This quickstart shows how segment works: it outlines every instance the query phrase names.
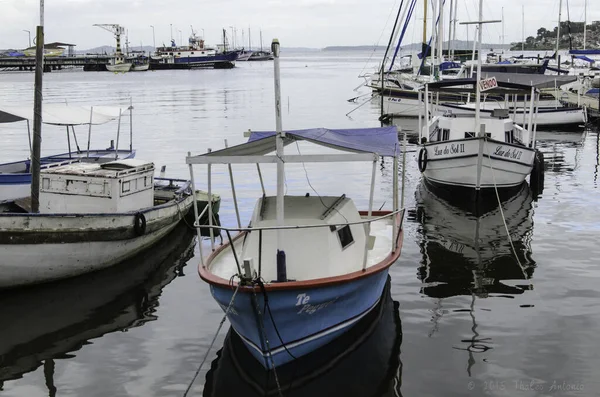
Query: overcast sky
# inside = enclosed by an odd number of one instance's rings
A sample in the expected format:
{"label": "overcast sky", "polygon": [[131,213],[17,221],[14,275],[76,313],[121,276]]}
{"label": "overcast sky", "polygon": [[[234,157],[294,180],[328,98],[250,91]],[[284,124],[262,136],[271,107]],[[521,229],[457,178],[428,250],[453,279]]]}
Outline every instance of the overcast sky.
{"label": "overcast sky", "polygon": [[[155,25],[156,44],[168,43],[170,39],[170,24],[173,24],[173,35],[178,42],[181,30],[184,42],[190,33],[190,24],[201,33],[203,28],[207,43],[214,44],[221,41],[221,29],[226,28],[231,36],[231,26],[237,27],[237,41],[241,42],[243,29],[246,44],[248,40],[248,27],[252,28],[253,47],[259,45],[259,28],[263,33],[263,42],[266,47],[273,37],[278,37],[283,47],[310,47],[319,48],[332,45],[361,45],[386,44],[400,0],[140,0],[46,0],[45,7],[46,42],[57,41],[74,43],[79,50],[105,45],[114,45],[113,35],[91,25],[99,23],[118,23],[127,28],[132,46],[152,45],[152,29],[149,25]],[[39,20],[39,0],[0,0],[0,48],[25,48],[28,44],[28,35],[23,29],[31,31],[32,39]],[[523,0],[508,0],[498,1],[484,0],[484,19],[501,19],[503,6],[505,22],[505,43],[520,41],[522,33],[521,12]],[[534,35],[539,27],[554,28],[558,19],[559,0],[537,0],[525,2],[525,35]],[[419,0],[413,20],[406,33],[405,43],[421,41],[423,2]],[[463,21],[476,20],[478,0],[462,0],[458,5],[458,20]],[[502,24],[486,25],[483,42],[501,43]],[[583,21],[584,0],[570,1],[571,21]],[[592,6],[597,0],[588,0],[588,21],[600,20],[600,7]],[[466,26],[458,26],[457,39],[467,39]],[[567,19],[567,1],[563,1],[562,21]],[[473,27],[470,26],[469,39],[473,39]]]}

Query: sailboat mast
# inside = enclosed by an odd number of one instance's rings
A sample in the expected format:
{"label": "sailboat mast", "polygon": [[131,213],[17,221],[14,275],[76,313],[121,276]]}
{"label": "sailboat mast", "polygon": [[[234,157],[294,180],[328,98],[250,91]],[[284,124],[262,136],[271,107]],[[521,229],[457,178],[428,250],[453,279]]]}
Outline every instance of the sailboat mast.
{"label": "sailboat mast", "polygon": [[525,32],[524,34],[525,27],[524,6],[522,6],[522,53],[524,53],[525,37]]}
{"label": "sailboat mast", "polygon": [[263,49],[263,45],[262,34],[262,30],[259,31],[260,37],[260,50],[262,53]]}
{"label": "sailboat mast", "polygon": [[583,40],[583,48],[585,51],[586,47],[586,42],[587,24],[587,0],[584,0],[584,21]]}
{"label": "sailboat mast", "polygon": [[423,25],[423,29],[422,48],[422,52],[425,59],[427,56],[428,51],[427,42],[428,42],[427,37],[427,0],[424,0],[424,4]]}
{"label": "sailboat mast", "polygon": [[502,7],[502,37],[501,41],[502,47],[502,53],[504,53],[505,35],[504,15],[504,7]]}
{"label": "sailboat mast", "polygon": [[481,80],[482,50],[482,40],[483,8],[483,0],[479,0],[479,10],[478,31],[477,46],[478,50],[477,73],[477,81],[475,84],[476,107],[475,120],[475,132],[478,137],[481,129],[480,116],[480,95],[481,97],[480,89],[479,80]]}
{"label": "sailboat mast", "polygon": [[448,27],[449,31],[447,50],[447,51],[449,58],[451,54],[451,50],[452,32],[453,24],[452,24],[454,8],[453,7],[455,0],[450,0],[449,15],[449,25]]}
{"label": "sailboat mast", "polygon": [[248,33],[249,45],[249,50],[251,50],[251,30],[249,26],[248,31],[250,32]]}
{"label": "sailboat mast", "polygon": [[[439,17],[438,38],[438,57],[440,66],[444,59],[443,56],[443,47],[444,25],[444,0],[439,0],[439,14],[438,19]],[[438,70],[438,73],[442,72]]]}
{"label": "sailboat mast", "polygon": [[41,152],[42,113],[42,88],[44,65],[44,0],[40,0],[40,24],[36,29],[36,65],[34,87],[34,108],[33,139],[31,153],[31,171],[32,175],[31,192],[31,210],[34,214],[39,212],[39,188],[40,184]]}
{"label": "sailboat mast", "polygon": [[558,54],[560,41],[560,29],[561,25],[562,7],[562,0],[560,0],[559,3],[559,15],[557,31],[556,46],[556,48],[555,57],[558,58]]}
{"label": "sailboat mast", "polygon": [[453,27],[452,44],[453,42],[452,49],[452,58],[454,59],[455,50],[456,42],[456,33],[457,13],[457,8],[458,0],[454,0],[454,5],[453,22]]}

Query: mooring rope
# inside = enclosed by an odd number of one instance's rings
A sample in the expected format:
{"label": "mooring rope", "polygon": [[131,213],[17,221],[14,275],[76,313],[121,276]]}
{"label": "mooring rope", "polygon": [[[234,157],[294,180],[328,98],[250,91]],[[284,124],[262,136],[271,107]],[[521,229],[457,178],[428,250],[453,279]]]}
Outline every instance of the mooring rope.
{"label": "mooring rope", "polygon": [[494,169],[492,163],[492,159],[489,153],[488,146],[488,142],[486,138],[484,138],[485,147],[486,151],[489,161],[493,179],[495,193],[498,203],[501,216],[507,235],[512,251],[519,266],[526,280],[530,279],[529,278],[522,264],[517,255],[517,253],[513,243],[503,210],[502,205],[497,186],[496,181]]}
{"label": "mooring rope", "polygon": [[261,329],[267,349],[269,358],[271,363],[274,375],[279,396],[283,397],[283,393],[281,387],[276,369],[276,366],[273,358],[272,353],[264,324],[263,318],[261,314],[260,308],[255,290],[253,289],[254,300],[255,302],[257,314]]}
{"label": "mooring rope", "polygon": [[205,354],[205,355],[194,376],[183,395],[183,397],[186,397],[191,389],[205,362],[217,338],[231,308],[232,307],[240,286],[239,282],[238,284],[222,319],[220,323],[216,333],[208,349]]}

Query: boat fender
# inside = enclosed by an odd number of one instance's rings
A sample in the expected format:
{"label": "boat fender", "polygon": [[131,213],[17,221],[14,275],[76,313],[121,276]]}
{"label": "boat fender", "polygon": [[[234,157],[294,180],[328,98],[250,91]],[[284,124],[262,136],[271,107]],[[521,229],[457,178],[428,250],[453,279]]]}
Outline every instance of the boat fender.
{"label": "boat fender", "polygon": [[146,230],[146,219],[144,214],[140,212],[139,212],[135,214],[134,223],[134,230],[137,235],[140,236],[144,234]]}
{"label": "boat fender", "polygon": [[426,170],[427,166],[427,152],[426,148],[421,148],[421,149],[418,156],[418,167],[420,172],[424,172]]}

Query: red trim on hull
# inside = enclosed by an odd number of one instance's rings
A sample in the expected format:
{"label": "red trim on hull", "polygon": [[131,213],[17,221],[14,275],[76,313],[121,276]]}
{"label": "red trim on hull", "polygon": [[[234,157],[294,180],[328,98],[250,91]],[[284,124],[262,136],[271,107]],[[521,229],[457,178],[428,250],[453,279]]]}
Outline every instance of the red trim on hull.
{"label": "red trim on hull", "polygon": [[[271,283],[265,284],[266,291],[273,291],[295,289],[305,289],[309,288],[322,287],[349,282],[378,273],[388,268],[400,257],[403,240],[402,218],[404,214],[401,212],[396,215],[396,222],[398,227],[399,233],[396,243],[395,252],[390,252],[390,254],[380,262],[364,270],[357,271],[343,275],[303,281],[294,281],[278,283]],[[198,270],[200,277],[209,284],[224,288],[236,289],[238,283],[227,280],[210,273],[209,268],[213,260],[223,251],[229,247],[230,243],[228,242],[217,248],[207,259],[205,266],[199,265]],[[260,291],[260,287],[255,287],[241,286],[239,290],[242,292]],[[393,211],[372,211],[372,216],[377,217],[384,216],[389,214]],[[233,239],[234,242],[238,239],[244,236],[248,232],[239,232]],[[359,211],[360,216],[367,216],[369,211]]]}

